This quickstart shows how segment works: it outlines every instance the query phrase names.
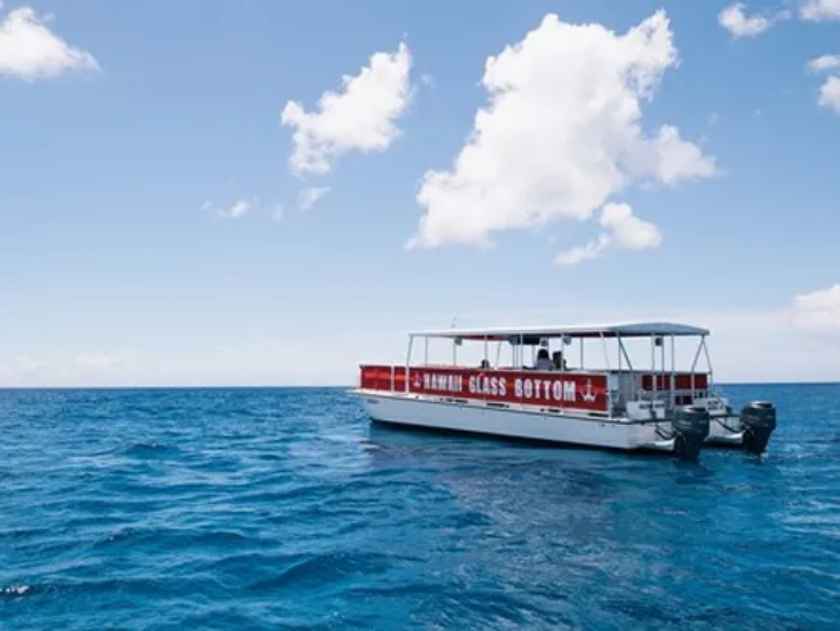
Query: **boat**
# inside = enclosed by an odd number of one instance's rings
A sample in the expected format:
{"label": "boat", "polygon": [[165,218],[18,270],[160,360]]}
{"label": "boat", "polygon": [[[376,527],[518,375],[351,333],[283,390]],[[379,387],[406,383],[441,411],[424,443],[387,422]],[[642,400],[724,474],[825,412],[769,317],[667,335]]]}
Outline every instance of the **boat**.
{"label": "boat", "polygon": [[[361,364],[358,388],[353,389],[373,422],[442,430],[449,430],[616,450],[666,452],[685,459],[696,459],[703,445],[730,445],[758,454],[765,451],[777,421],[774,404],[755,400],[736,412],[715,388],[706,328],[666,321],[600,325],[540,326],[434,330],[409,333],[404,365]],[[430,344],[439,350],[442,343],[447,356],[441,364],[430,361]]]}

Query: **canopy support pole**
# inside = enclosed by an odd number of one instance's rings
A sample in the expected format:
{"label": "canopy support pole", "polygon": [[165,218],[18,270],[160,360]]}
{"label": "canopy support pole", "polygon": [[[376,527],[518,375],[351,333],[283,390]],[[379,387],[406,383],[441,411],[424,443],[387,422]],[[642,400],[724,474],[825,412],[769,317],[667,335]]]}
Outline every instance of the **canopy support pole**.
{"label": "canopy support pole", "polygon": [[[714,373],[707,344],[706,344],[705,335],[703,338],[703,347],[709,371],[709,383],[707,384],[707,388],[709,392],[712,390],[714,383]],[[708,397],[708,391],[707,394]]]}
{"label": "canopy support pole", "polygon": [[692,403],[696,395],[695,379],[695,375],[697,363],[699,359],[701,351],[704,347],[705,343],[705,334],[701,338],[700,344],[698,346],[691,367],[691,381]]}
{"label": "canopy support pole", "polygon": [[651,338],[651,369],[652,391],[652,401],[656,401],[657,392],[658,388],[657,387],[656,360],[656,346],[655,342],[656,336],[652,333]]}
{"label": "canopy support pole", "polygon": [[628,353],[627,352],[622,340],[619,337],[619,348],[624,357],[627,364],[629,370],[632,371],[633,369],[632,363]]}
{"label": "canopy support pole", "polygon": [[607,370],[610,370],[611,368],[608,351],[607,346],[606,339],[603,332],[600,332],[600,337],[602,342],[602,346],[606,367]]}
{"label": "canopy support pole", "polygon": [[665,340],[664,336],[656,336],[660,343],[661,367],[663,390],[666,385],[666,365],[665,344]]}
{"label": "canopy support pole", "polygon": [[407,394],[409,392],[410,376],[410,367],[412,351],[414,336],[410,334],[406,360],[405,381],[404,385],[404,389]]}
{"label": "canopy support pole", "polygon": [[618,371],[621,372],[622,368],[622,343],[620,334],[616,335],[618,346]]}
{"label": "canopy support pole", "polygon": [[671,400],[670,404],[672,409],[676,406],[676,397],[675,390],[676,386],[675,367],[675,337],[672,333],[671,338],[671,385],[670,389],[671,393]]}

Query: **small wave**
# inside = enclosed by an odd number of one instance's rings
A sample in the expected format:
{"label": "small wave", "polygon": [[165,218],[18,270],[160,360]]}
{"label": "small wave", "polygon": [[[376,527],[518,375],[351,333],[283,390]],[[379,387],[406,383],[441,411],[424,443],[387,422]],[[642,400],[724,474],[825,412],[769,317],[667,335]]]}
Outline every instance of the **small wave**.
{"label": "small wave", "polygon": [[124,455],[137,458],[144,459],[162,458],[168,456],[176,456],[184,452],[178,447],[155,442],[148,443],[140,442],[131,445],[124,450]]}
{"label": "small wave", "polygon": [[0,595],[13,598],[20,597],[25,595],[31,591],[31,586],[23,584],[17,585],[11,585],[4,588],[0,591]]}
{"label": "small wave", "polygon": [[271,591],[292,586],[314,583],[323,584],[357,575],[369,576],[384,573],[397,558],[391,558],[386,555],[370,553],[363,554],[357,553],[333,553],[314,556],[293,564],[278,575],[252,584],[249,589],[255,591]]}
{"label": "small wave", "polygon": [[205,550],[212,549],[219,550],[246,549],[260,546],[263,542],[261,539],[247,536],[233,530],[211,530],[188,528],[141,528],[127,527],[112,532],[95,543],[96,548],[109,548],[115,546],[140,550],[156,549],[171,550]]}

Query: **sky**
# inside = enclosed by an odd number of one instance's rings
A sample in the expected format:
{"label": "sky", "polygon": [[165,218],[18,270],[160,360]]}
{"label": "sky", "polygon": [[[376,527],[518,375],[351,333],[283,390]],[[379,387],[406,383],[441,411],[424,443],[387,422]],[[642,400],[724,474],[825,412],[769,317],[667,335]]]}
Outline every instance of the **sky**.
{"label": "sky", "polygon": [[337,2],[35,2],[2,1],[0,16],[0,386],[310,385],[355,383],[359,363],[403,361],[408,330],[465,326],[676,320],[708,327],[716,377],[723,381],[840,381],[840,0],[756,2],[532,1],[525,3],[377,3],[353,8]]}

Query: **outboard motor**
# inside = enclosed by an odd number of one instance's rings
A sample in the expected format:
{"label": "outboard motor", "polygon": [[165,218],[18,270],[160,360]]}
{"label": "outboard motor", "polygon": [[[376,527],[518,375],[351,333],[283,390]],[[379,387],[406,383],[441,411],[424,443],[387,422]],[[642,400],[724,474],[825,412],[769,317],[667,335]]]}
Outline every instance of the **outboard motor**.
{"label": "outboard motor", "polygon": [[710,430],[710,415],[705,408],[697,406],[684,406],[676,409],[672,423],[675,443],[674,448],[675,454],[682,459],[696,460],[700,450]]}
{"label": "outboard motor", "polygon": [[771,434],[776,426],[776,410],[772,403],[764,401],[757,401],[749,404],[742,409],[740,418],[743,430],[743,445],[746,450],[758,454],[765,451]]}

